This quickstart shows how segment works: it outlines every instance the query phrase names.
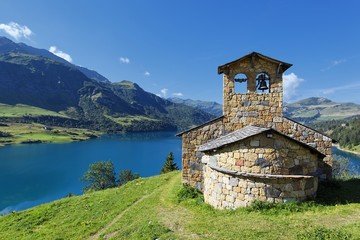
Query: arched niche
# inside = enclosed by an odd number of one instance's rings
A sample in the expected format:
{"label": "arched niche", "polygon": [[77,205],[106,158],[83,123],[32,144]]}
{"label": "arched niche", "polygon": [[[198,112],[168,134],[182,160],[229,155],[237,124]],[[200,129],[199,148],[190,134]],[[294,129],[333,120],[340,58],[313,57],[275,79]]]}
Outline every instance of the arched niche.
{"label": "arched niche", "polygon": [[256,93],[269,93],[270,91],[270,78],[268,74],[264,73],[259,73],[256,77]]}
{"label": "arched niche", "polygon": [[247,93],[247,88],[248,80],[247,76],[243,73],[238,73],[240,74],[235,75],[234,80],[234,92],[237,93]]}

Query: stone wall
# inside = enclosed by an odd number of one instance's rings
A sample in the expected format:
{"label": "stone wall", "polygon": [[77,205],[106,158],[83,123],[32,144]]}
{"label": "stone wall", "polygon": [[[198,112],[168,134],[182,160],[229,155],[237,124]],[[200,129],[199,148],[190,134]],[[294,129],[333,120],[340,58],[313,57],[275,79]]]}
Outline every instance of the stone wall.
{"label": "stone wall", "polygon": [[323,170],[324,174],[320,177],[323,179],[328,179],[328,180],[332,179],[332,139],[306,126],[285,117],[284,116],[282,124],[278,123],[270,127],[276,128],[279,131],[297,140],[307,144],[318,150],[320,152],[327,156],[319,163],[319,167]]}
{"label": "stone wall", "polygon": [[205,176],[204,200],[215,208],[222,209],[232,209],[249,206],[253,202],[257,200],[262,201],[266,201],[274,203],[284,202],[297,200],[301,201],[306,199],[315,197],[318,186],[318,177],[300,178],[296,178],[270,179],[266,178],[244,177],[224,173],[214,170],[208,166],[205,166],[204,176]]}
{"label": "stone wall", "polygon": [[312,152],[307,148],[292,140],[287,139],[287,138],[276,133],[271,133],[271,137],[267,137],[267,133],[263,133],[233,144],[232,144],[225,148],[221,148],[214,152],[207,152],[202,158],[202,162],[211,164],[218,167],[240,172],[251,173],[277,175],[303,175],[311,174],[317,171],[318,163],[321,159],[317,153]]}
{"label": "stone wall", "polygon": [[203,191],[203,166],[201,162],[202,153],[198,152],[198,146],[208,141],[216,138],[224,134],[223,118],[218,119],[210,122],[193,129],[192,131],[189,131],[182,134],[182,184],[187,185],[198,188],[201,191]]}
{"label": "stone wall", "polygon": [[202,157],[202,161],[205,165],[204,178],[204,200],[216,208],[235,208],[247,206],[256,200],[275,202],[284,202],[292,200],[296,200],[301,201],[307,198],[313,198],[317,190],[317,183],[318,179],[316,175],[319,160],[321,160],[322,156],[309,148],[276,133],[269,137],[266,132],[222,148],[215,152],[209,151]]}

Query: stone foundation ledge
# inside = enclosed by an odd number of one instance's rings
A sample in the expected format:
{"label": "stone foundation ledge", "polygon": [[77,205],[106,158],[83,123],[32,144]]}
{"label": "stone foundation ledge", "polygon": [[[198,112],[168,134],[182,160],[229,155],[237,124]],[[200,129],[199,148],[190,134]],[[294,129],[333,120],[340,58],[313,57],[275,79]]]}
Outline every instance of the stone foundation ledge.
{"label": "stone foundation ledge", "polygon": [[248,177],[257,178],[276,179],[310,179],[319,176],[321,173],[321,171],[317,171],[311,174],[307,175],[280,175],[266,174],[250,173],[244,172],[240,172],[224,168],[221,168],[217,166],[211,164],[207,164],[210,168],[216,171],[227,174],[238,176]]}

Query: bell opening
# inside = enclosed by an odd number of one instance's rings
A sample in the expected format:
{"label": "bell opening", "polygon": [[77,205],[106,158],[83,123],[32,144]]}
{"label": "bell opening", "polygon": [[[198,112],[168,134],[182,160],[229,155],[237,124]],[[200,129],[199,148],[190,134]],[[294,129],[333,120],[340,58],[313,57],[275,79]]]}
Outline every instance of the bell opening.
{"label": "bell opening", "polygon": [[258,93],[269,93],[270,79],[270,78],[267,74],[263,73],[261,73],[257,75],[256,80],[257,84],[256,91]]}
{"label": "bell opening", "polygon": [[247,93],[247,84],[248,84],[247,80],[247,76],[245,74],[241,73],[239,74],[237,74],[234,78],[234,89],[235,93]]}

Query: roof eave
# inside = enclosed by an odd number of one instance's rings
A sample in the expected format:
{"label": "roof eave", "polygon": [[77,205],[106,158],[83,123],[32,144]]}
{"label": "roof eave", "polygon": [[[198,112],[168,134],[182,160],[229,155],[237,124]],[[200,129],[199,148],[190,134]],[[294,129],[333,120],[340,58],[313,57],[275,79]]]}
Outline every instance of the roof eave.
{"label": "roof eave", "polygon": [[265,59],[269,61],[277,63],[281,63],[282,65],[282,69],[284,73],[288,68],[289,68],[293,65],[292,64],[280,61],[266,56],[256,52],[252,52],[238,59],[228,63],[222,65],[218,67],[218,74],[220,74],[224,73],[224,69],[225,69],[230,66],[234,64],[247,58],[253,56],[251,55],[256,55],[260,57],[261,58]]}

